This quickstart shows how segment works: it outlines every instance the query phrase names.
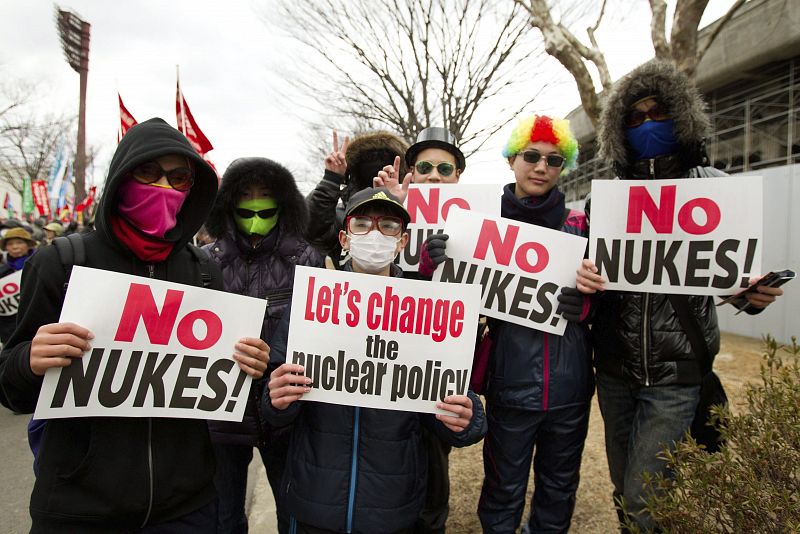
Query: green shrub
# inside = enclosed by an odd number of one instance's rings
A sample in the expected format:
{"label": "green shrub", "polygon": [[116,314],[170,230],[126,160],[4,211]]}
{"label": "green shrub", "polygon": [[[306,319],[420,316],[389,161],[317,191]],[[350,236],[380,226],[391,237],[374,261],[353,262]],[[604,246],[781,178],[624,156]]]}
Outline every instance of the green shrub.
{"label": "green shrub", "polygon": [[[766,349],[761,367],[761,381],[747,388],[748,409],[739,416],[715,406],[716,423],[727,443],[718,453],[710,454],[689,437],[672,451],[662,452],[670,467],[670,476],[657,475],[647,478],[645,482],[649,490],[647,509],[664,533],[800,533],[800,366],[798,360],[800,349],[794,337],[790,346],[780,346],[768,335],[764,340]],[[628,521],[628,528],[633,532],[641,532],[637,526]]]}

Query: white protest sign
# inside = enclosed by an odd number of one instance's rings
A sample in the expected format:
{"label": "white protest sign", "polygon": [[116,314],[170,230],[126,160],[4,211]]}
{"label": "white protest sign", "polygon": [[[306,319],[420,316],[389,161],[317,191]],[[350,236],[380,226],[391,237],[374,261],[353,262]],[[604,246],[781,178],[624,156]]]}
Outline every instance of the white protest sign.
{"label": "white protest sign", "polygon": [[502,189],[496,184],[410,184],[405,205],[411,217],[411,222],[408,228],[409,243],[399,255],[399,265],[405,272],[415,272],[419,270],[420,249],[422,244],[430,235],[442,231],[451,208],[455,207],[499,217],[500,211]]}
{"label": "white protest sign", "polygon": [[305,366],[305,375],[312,379],[311,392],[303,394],[303,400],[366,407],[431,413],[446,413],[436,409],[436,403],[450,394],[467,394],[478,324],[479,288],[297,266],[296,271],[286,361]]}
{"label": "white protest sign", "polygon": [[12,316],[17,314],[20,297],[20,289],[22,272],[21,270],[0,278],[0,316]]}
{"label": "white protest sign", "polygon": [[592,182],[591,200],[590,257],[605,280],[607,289],[679,294],[710,295],[726,295],[748,286],[749,276],[761,275],[761,253],[763,226],[762,177],[737,177],[635,181],[623,180],[596,180]]}
{"label": "white protest sign", "polygon": [[266,301],[229,293],[107,271],[74,266],[60,317],[60,322],[73,322],[89,329],[96,336],[90,342],[92,348],[65,368],[50,368],[45,375],[34,418],[39,419],[98,416],[146,417],[167,417],[242,421],[251,380],[232,358],[235,343],[243,337],[259,337],[266,308]]}
{"label": "white protest sign", "polygon": [[482,291],[481,314],[562,336],[568,322],[556,314],[557,296],[563,286],[576,287],[576,271],[584,256],[587,240],[579,236],[499,217],[489,217],[461,210],[453,210],[444,229],[449,236],[446,248],[447,260],[437,268],[432,279],[439,281],[481,285]]}

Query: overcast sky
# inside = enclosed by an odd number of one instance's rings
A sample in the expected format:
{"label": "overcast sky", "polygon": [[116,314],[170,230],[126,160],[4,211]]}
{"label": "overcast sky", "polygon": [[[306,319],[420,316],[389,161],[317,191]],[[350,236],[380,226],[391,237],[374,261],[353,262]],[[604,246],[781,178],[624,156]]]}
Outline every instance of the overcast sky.
{"label": "overcast sky", "polygon": [[[137,0],[115,1],[93,0],[62,0],[61,7],[75,12],[92,25],[87,112],[87,142],[99,149],[94,181],[101,181],[116,144],[118,121],[117,90],[128,109],[139,122],[158,115],[174,125],[176,65],[180,65],[181,87],[197,123],[215,147],[208,155],[221,173],[237,156],[265,156],[285,164],[303,179],[315,183],[322,175],[323,165],[303,141],[303,123],[286,103],[278,103],[271,89],[282,82],[278,65],[289,65],[295,46],[263,21],[270,11],[270,1],[232,0]],[[7,81],[19,78],[39,84],[38,105],[42,109],[77,114],[79,78],[64,59],[55,25],[53,3],[45,0],[3,0],[0,4],[0,74]],[[624,0],[630,7],[625,12],[608,14],[597,35],[615,79],[653,55],[649,34],[650,13],[646,0]],[[562,116],[580,104],[576,88],[562,67],[553,58],[544,59],[540,72],[556,81],[530,110]],[[507,182],[512,178],[498,151],[510,130],[510,124],[468,161],[464,182]],[[710,0],[703,26],[723,14],[734,0]],[[307,177],[309,167],[320,171]]]}

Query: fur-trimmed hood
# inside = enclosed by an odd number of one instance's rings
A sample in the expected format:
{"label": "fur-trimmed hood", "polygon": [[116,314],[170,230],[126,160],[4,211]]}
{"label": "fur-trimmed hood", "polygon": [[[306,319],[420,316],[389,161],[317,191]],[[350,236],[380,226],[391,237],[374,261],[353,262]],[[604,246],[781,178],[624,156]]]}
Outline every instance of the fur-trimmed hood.
{"label": "fur-trimmed hood", "polygon": [[260,157],[248,157],[238,159],[231,163],[223,175],[220,187],[209,216],[206,222],[206,228],[211,236],[218,238],[223,237],[228,229],[235,229],[233,211],[241,191],[252,184],[264,185],[271,190],[280,208],[278,224],[282,231],[298,236],[303,235],[308,219],[308,211],[304,200],[290,171],[278,163],[269,159]]}
{"label": "fur-trimmed hood", "polygon": [[614,162],[618,168],[626,169],[633,163],[625,135],[625,120],[631,105],[646,96],[655,95],[673,114],[675,134],[684,154],[689,156],[697,154],[701,151],[703,142],[710,130],[710,121],[706,111],[706,105],[694,84],[671,63],[659,60],[653,60],[632,71],[616,83],[605,101],[600,120],[599,137],[600,155]]}
{"label": "fur-trimmed hood", "polygon": [[[405,176],[407,171],[404,160],[408,145],[405,141],[396,135],[385,131],[377,131],[358,136],[350,143],[346,153],[348,192],[351,194],[366,187],[372,187],[372,178],[377,175],[377,171],[373,173],[374,169],[380,170],[383,166],[393,164],[395,156],[399,156],[401,160],[400,177]],[[368,167],[369,169],[365,176],[356,176],[363,165],[362,174]],[[375,164],[367,164],[370,160]],[[349,197],[349,193],[343,196]]]}

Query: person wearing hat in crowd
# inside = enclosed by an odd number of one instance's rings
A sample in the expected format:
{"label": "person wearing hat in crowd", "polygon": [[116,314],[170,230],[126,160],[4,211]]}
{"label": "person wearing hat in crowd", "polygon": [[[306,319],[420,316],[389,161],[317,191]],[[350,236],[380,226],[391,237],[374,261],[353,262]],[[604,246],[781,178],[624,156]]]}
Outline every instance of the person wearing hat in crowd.
{"label": "person wearing hat in crowd", "polygon": [[[225,291],[267,300],[267,308],[260,337],[269,344],[291,299],[296,265],[323,267],[323,258],[302,236],[308,220],[307,206],[290,171],[273,160],[259,157],[248,157],[235,160],[224,173],[218,194],[205,226],[215,240],[205,248],[222,270]],[[279,532],[288,532],[288,518],[284,512],[279,489],[287,454],[289,429],[273,429],[259,416],[258,403],[266,388],[267,379],[252,382],[243,422],[208,421],[217,462],[217,471],[215,477],[219,506],[218,533],[231,534],[247,533],[248,524],[245,508],[248,468],[253,456],[253,447],[257,448],[263,462],[276,504]]]}
{"label": "person wearing hat in crowd", "polygon": [[[37,244],[28,231],[20,226],[7,229],[0,241],[0,250],[4,252],[3,260],[0,264],[0,278],[4,277],[22,269],[25,263],[30,259],[34,252]],[[16,323],[16,314],[4,314],[0,318],[0,343],[5,344],[13,333]]]}
{"label": "person wearing hat in crowd", "polygon": [[53,239],[62,235],[64,231],[64,229],[61,223],[56,221],[53,221],[44,226],[44,240],[46,244],[52,243]]}
{"label": "person wearing hat in crowd", "polygon": [[306,236],[310,243],[322,253],[330,258],[337,269],[343,265],[346,259],[338,239],[338,233],[344,221],[344,207],[352,195],[361,190],[372,186],[373,179],[384,166],[391,165],[398,156],[402,160],[408,147],[407,143],[397,136],[389,132],[379,131],[362,134],[351,141],[346,137],[340,147],[338,135],[334,130],[332,150],[325,160],[325,171],[322,179],[306,199],[310,215]]}
{"label": "person wearing hat in crowd", "polygon": [[[622,500],[633,521],[645,529],[658,529],[644,507],[645,492],[643,473],[667,473],[667,464],[661,451],[681,440],[692,422],[700,396],[700,386],[703,376],[690,338],[673,306],[673,300],[666,294],[604,290],[604,281],[591,260],[586,259],[578,271],[578,289],[587,294],[598,293],[596,317],[592,329],[599,406],[604,420],[606,450],[610,475],[614,488],[614,501],[622,524]],[[601,154],[612,162],[615,173],[621,179],[650,180],[726,176],[710,165],[703,145],[711,126],[701,95],[688,78],[669,62],[654,60],[635,69],[616,83],[607,97],[601,117],[598,138]],[[697,323],[712,361],[719,348],[720,334],[714,300],[711,296],[694,295],[686,297],[688,312]],[[740,307],[749,302],[748,313],[758,313],[783,293],[781,289],[759,286],[757,292],[749,293],[736,304]],[[585,212],[590,215],[590,202],[588,198]]]}
{"label": "person wearing hat in crowd", "polygon": [[[285,362],[289,319],[288,311],[273,340],[269,394],[264,397],[262,408],[266,418],[276,425],[294,424],[291,449],[282,488],[295,533],[317,533],[336,532],[371,533],[411,533],[422,509],[426,492],[425,451],[419,435],[423,425],[431,428],[439,438],[455,446],[465,446],[479,441],[486,429],[481,402],[474,393],[446,396],[437,406],[456,415],[438,415],[357,407],[315,402],[298,402],[309,389],[310,379],[303,376],[303,366]],[[345,212],[345,221],[339,235],[341,247],[350,252],[344,270],[376,276],[402,276],[402,271],[393,261],[408,241],[406,229],[411,216],[386,188],[367,188],[350,197]]]}
{"label": "person wearing hat in crowd", "polygon": [[[217,508],[214,484],[214,457],[206,420],[163,417],[122,417],[110,411],[107,417],[72,417],[47,420],[37,454],[38,471],[30,503],[33,532],[134,532],[148,534],[173,532],[216,533]],[[202,287],[203,268],[197,254],[186,245],[209,214],[217,189],[217,174],[194,150],[184,135],[161,119],[154,118],[132,127],[119,143],[112,159],[95,230],[82,235],[86,267]],[[31,258],[23,271],[17,327],[0,357],[0,401],[11,410],[22,413],[33,413],[47,369],[83,364],[80,359],[89,348],[93,334],[79,324],[59,322],[68,275],[55,247],[43,247]],[[255,379],[261,378],[268,362],[268,346],[259,338],[243,338],[229,350],[242,370]],[[215,264],[207,262],[210,289],[222,289],[221,275]],[[85,302],[85,306],[104,306],[99,302]]]}
{"label": "person wearing hat in crowd", "polygon": [[[591,398],[594,390],[588,322],[591,302],[575,288],[563,287],[559,295],[557,312],[568,321],[564,335],[556,336],[520,325],[492,318],[488,319],[488,335],[491,342],[488,376],[486,387],[488,432],[484,444],[484,480],[477,512],[485,533],[515,533],[522,519],[530,469],[533,460],[534,489],[529,520],[523,531],[531,533],[567,533],[574,509],[584,443],[587,435]],[[585,214],[566,208],[564,195],[558,187],[559,178],[577,166],[578,144],[567,121],[542,115],[532,115],[520,119],[502,151],[516,180],[504,187],[501,202],[501,217],[585,237],[589,234]],[[435,267],[444,262],[448,235],[437,234],[430,237],[423,246]],[[421,274],[427,274],[428,267],[421,264]]]}
{"label": "person wearing hat in crowd", "polygon": [[[408,172],[401,183],[398,179],[400,172],[399,158],[381,170],[373,182],[375,187],[390,186],[392,193],[403,203],[410,184],[457,184],[466,165],[465,158],[454,135],[444,127],[429,127],[419,133],[415,143],[406,151],[405,162]],[[416,529],[417,534],[432,534],[445,532],[449,508],[450,485],[449,480],[449,455],[451,447],[430,432],[423,430],[423,435],[428,453],[428,479],[426,503]],[[433,271],[426,249],[422,248],[419,261]],[[409,278],[417,278],[430,279],[430,276],[422,276],[414,272],[405,274]]]}

